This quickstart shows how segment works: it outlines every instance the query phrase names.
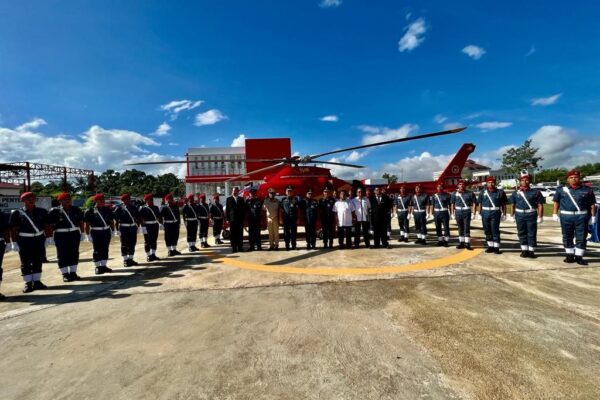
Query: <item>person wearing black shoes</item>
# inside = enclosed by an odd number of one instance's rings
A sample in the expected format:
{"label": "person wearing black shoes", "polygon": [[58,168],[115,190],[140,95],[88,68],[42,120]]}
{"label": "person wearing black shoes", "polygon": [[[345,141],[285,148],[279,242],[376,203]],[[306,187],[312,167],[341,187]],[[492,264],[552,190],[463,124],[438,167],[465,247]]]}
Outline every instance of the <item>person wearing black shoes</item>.
{"label": "person wearing black shoes", "polygon": [[177,245],[179,237],[180,225],[180,221],[181,221],[179,208],[175,202],[172,193],[168,193],[164,198],[165,204],[161,206],[159,214],[162,219],[164,228],[164,237],[168,252],[168,257],[180,255],[182,254],[177,249]]}
{"label": "person wearing black shoes", "polygon": [[[0,286],[3,278],[3,272],[2,265],[5,252],[9,252],[12,251],[12,245],[10,242],[10,233],[8,227],[8,215],[0,211]],[[6,297],[0,293],[0,300]]]}
{"label": "person wearing black shoes", "polygon": [[262,212],[263,204],[262,200],[256,197],[256,189],[251,187],[248,197],[245,201],[248,226],[248,235],[249,247],[248,251],[258,250],[262,250],[261,237],[261,232]]}
{"label": "person wearing black shoes", "polygon": [[371,220],[373,231],[373,247],[378,248],[381,246],[385,248],[391,248],[391,247],[388,241],[388,228],[389,218],[391,211],[391,202],[388,196],[382,193],[380,187],[375,187],[374,194],[370,200],[371,204],[370,220]]}
{"label": "person wearing black shoes", "polygon": [[241,252],[243,251],[243,226],[245,218],[245,203],[243,198],[239,196],[239,188],[237,187],[233,187],[231,196],[226,199],[225,216],[229,223],[231,236],[230,237],[230,241],[232,249],[232,253]]}
{"label": "person wearing black shoes", "polygon": [[120,196],[121,202],[123,203],[116,207],[113,213],[115,224],[114,236],[120,236],[121,248],[121,254],[123,258],[123,263],[124,267],[130,267],[140,265],[133,259],[135,252],[135,247],[137,242],[137,238],[139,223],[139,214],[138,209],[131,204],[131,198],[129,194],[125,193]]}
{"label": "person wearing black shoes", "polygon": [[511,196],[512,210],[511,215],[511,219],[516,221],[518,236],[522,251],[520,256],[523,258],[536,258],[535,253],[535,249],[537,245],[537,232],[538,224],[541,224],[543,220],[543,209],[544,199],[540,191],[530,187],[530,177],[527,173],[519,178],[520,186]]}
{"label": "person wearing black shoes", "polygon": [[20,200],[25,203],[23,208],[12,211],[9,218],[10,235],[12,244],[11,249],[19,253],[21,264],[21,272],[25,285],[23,291],[25,293],[48,288],[41,282],[42,272],[42,263],[44,252],[44,247],[46,243],[51,243],[50,233],[48,225],[48,212],[44,209],[35,206],[36,196],[31,192],[25,192],[20,196]]}
{"label": "person wearing black shoes", "polygon": [[197,217],[195,198],[194,194],[188,194],[186,197],[186,204],[183,206],[181,211],[183,215],[183,218],[186,229],[186,233],[187,241],[189,252],[195,252],[200,250],[196,246],[196,237],[198,233],[198,215]]}
{"label": "person wearing black shoes", "polygon": [[369,232],[370,228],[371,206],[371,200],[364,196],[364,192],[362,188],[358,188],[356,191],[356,197],[350,200],[354,206],[356,218],[356,222],[354,226],[354,248],[358,248],[360,244],[361,236],[363,237],[366,247],[370,249],[370,236]]}
{"label": "person wearing black shoes", "polygon": [[95,274],[98,275],[111,272],[113,271],[107,265],[109,254],[109,247],[111,239],[111,232],[114,228],[113,214],[109,208],[105,206],[105,199],[103,194],[99,193],[93,197],[94,206],[87,209],[84,215],[85,229],[87,240],[93,245],[93,260],[95,264]]}
{"label": "person wearing black shoes", "polygon": [[282,199],[281,204],[283,222],[284,234],[284,238],[286,250],[296,250],[297,230],[297,224],[300,204],[300,200],[294,194],[292,185],[286,188],[286,197]]}
{"label": "person wearing black shoes", "polygon": [[319,211],[323,240],[323,248],[332,248],[335,235],[335,231],[336,227],[335,212],[333,211],[333,207],[336,201],[330,189],[326,187],[323,192],[323,197],[319,201]]}
{"label": "person wearing black shoes", "polygon": [[496,188],[496,178],[489,175],[486,179],[486,188],[480,192],[478,202],[480,209],[479,215],[481,218],[487,244],[486,253],[496,253],[496,248],[500,249],[500,225],[501,221],[506,219],[506,208],[507,198],[504,190]]}
{"label": "person wearing black shoes", "polygon": [[212,201],[209,206],[210,222],[212,225],[213,237],[216,245],[220,245],[224,244],[221,239],[221,235],[223,227],[223,224],[225,217],[223,206],[220,202],[220,197],[218,193],[214,193],[212,197]]}
{"label": "person wearing black shoes", "polygon": [[470,191],[465,190],[466,182],[461,178],[458,182],[458,186],[456,191],[452,193],[451,200],[451,211],[455,218],[459,233],[459,245],[456,246],[457,249],[463,249],[472,250],[470,243],[470,233],[471,219],[476,210],[477,200],[474,194]]}
{"label": "person wearing black shoes", "polygon": [[338,228],[338,233],[339,249],[352,249],[352,228],[356,221],[356,217],[354,204],[351,200],[347,198],[347,192],[344,190],[340,190],[340,199],[335,202],[333,209],[336,216],[336,224]]}
{"label": "person wearing black shoes", "polygon": [[196,212],[198,216],[199,226],[199,236],[201,248],[207,248],[211,246],[208,243],[208,234],[210,214],[209,210],[209,206],[206,200],[206,194],[198,194],[198,202],[196,206]]}
{"label": "person wearing black shoes", "polygon": [[401,185],[399,194],[395,197],[394,204],[394,210],[397,216],[400,232],[399,242],[408,242],[409,232],[409,217],[410,215],[408,211],[410,204],[412,196],[408,193],[406,191],[405,187]]}
{"label": "person wearing black shoes", "polygon": [[141,223],[141,228],[144,238],[144,246],[148,262],[158,261],[161,259],[156,256],[157,242],[159,230],[162,223],[162,221],[158,207],[154,205],[154,197],[153,193],[144,194],[144,201],[147,203],[139,208],[139,212]]}
{"label": "person wearing black shoes", "polygon": [[411,199],[409,210],[409,213],[414,217],[415,230],[417,233],[417,239],[414,244],[419,244],[426,245],[427,229],[427,213],[430,202],[429,196],[425,193],[423,193],[421,185],[417,184],[415,187],[415,192]]}
{"label": "person wearing black shoes", "polygon": [[588,231],[587,226],[596,224],[596,204],[594,192],[591,188],[581,184],[580,172],[576,170],[570,170],[567,175],[567,185],[558,188],[554,196],[553,218],[556,222],[560,221],[563,243],[566,253],[566,257],[563,262],[570,263],[576,262],[579,265],[589,265],[583,258],[586,248]]}
{"label": "person wearing black shoes", "polygon": [[307,250],[312,249],[316,249],[316,237],[317,239],[316,225],[318,217],[319,209],[319,202],[313,198],[313,194],[312,189],[308,189],[306,196],[300,203],[303,214],[305,225],[305,234],[306,246]]}
{"label": "person wearing black shoes", "polygon": [[278,250],[279,240],[279,221],[281,217],[280,213],[281,213],[279,200],[275,196],[275,190],[272,188],[268,188],[268,196],[263,203],[263,210],[266,216],[269,240],[269,251],[274,251]]}
{"label": "person wearing black shoes", "polygon": [[436,193],[430,196],[429,214],[434,216],[434,221],[438,238],[437,246],[449,247],[448,246],[450,231],[449,225],[450,217],[450,194],[445,191],[443,183],[439,183],[436,187]]}

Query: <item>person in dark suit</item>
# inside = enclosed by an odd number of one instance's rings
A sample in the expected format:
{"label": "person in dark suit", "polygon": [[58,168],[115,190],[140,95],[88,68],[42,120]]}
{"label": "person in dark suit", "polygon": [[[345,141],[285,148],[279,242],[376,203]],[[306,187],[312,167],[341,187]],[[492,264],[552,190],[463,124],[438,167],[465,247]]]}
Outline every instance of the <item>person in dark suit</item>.
{"label": "person in dark suit", "polygon": [[233,254],[238,251],[243,251],[243,226],[246,206],[243,198],[239,196],[239,188],[235,186],[232,190],[232,195],[226,199],[226,207],[225,216],[230,226],[231,235],[230,240]]}
{"label": "person in dark suit", "polygon": [[374,248],[378,248],[382,246],[385,248],[391,248],[388,241],[387,231],[388,225],[389,215],[391,211],[391,204],[389,197],[381,193],[380,188],[376,187],[374,195],[371,199],[371,221],[373,226],[374,236]]}

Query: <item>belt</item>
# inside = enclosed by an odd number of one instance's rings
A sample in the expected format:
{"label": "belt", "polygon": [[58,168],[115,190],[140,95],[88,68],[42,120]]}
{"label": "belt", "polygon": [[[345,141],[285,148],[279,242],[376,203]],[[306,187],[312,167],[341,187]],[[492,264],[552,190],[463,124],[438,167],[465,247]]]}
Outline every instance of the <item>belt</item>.
{"label": "belt", "polygon": [[498,207],[481,207],[482,210],[490,211],[494,211],[499,210],[501,209]]}
{"label": "belt", "polygon": [[447,208],[443,208],[439,209],[440,208],[434,208],[434,211],[439,211],[437,212],[444,211],[448,211],[448,210]]}
{"label": "belt", "polygon": [[55,232],[62,233],[74,232],[75,231],[80,231],[80,229],[78,228],[58,228],[60,229],[55,229],[54,233]]}
{"label": "belt", "polygon": [[560,210],[560,214],[569,215],[587,215],[588,213],[588,211],[587,210],[577,211],[566,211]]}
{"label": "belt", "polygon": [[471,210],[471,208],[469,207],[455,207],[455,210]]}
{"label": "belt", "polygon": [[198,217],[198,219],[208,219],[208,217]]}
{"label": "belt", "polygon": [[224,217],[213,217],[213,219],[221,219]]}
{"label": "belt", "polygon": [[93,230],[97,230],[97,231],[110,229],[110,227],[92,227],[89,229]]}
{"label": "belt", "polygon": [[164,220],[163,223],[177,223],[180,221],[172,220]]}
{"label": "belt", "polygon": [[197,218],[185,218],[186,221],[197,221]]}
{"label": "belt", "polygon": [[426,212],[426,210],[413,210],[413,213],[421,213]]}
{"label": "belt", "polygon": [[44,232],[34,233],[23,233],[19,232],[19,236],[24,237],[36,237],[40,236],[44,234]]}
{"label": "belt", "polygon": [[518,213],[527,213],[525,214],[534,213],[538,211],[534,209],[533,209],[516,209],[515,211]]}
{"label": "belt", "polygon": [[156,224],[159,222],[155,221],[145,221],[144,223],[145,225],[150,224]]}
{"label": "belt", "polygon": [[397,210],[398,213],[402,212],[406,212],[408,210],[406,209],[401,209]]}
{"label": "belt", "polygon": [[138,225],[134,224],[119,224],[120,227],[135,227]]}

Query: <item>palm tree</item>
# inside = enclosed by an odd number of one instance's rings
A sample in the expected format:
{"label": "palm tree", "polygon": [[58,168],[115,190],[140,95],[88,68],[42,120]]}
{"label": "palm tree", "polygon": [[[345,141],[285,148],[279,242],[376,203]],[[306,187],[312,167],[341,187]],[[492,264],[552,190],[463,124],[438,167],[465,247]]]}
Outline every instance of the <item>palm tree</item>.
{"label": "palm tree", "polygon": [[382,176],[382,178],[387,180],[388,184],[392,184],[397,182],[398,178],[397,176],[386,172]]}

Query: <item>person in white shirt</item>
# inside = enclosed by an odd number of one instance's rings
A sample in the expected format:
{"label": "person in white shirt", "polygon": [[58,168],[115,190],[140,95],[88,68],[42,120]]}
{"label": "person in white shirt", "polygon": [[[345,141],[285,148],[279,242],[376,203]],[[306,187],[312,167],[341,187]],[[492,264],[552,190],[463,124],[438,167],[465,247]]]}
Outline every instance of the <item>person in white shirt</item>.
{"label": "person in white shirt", "polygon": [[369,228],[370,226],[369,217],[371,209],[371,201],[365,196],[362,188],[358,188],[356,192],[357,196],[349,201],[353,203],[355,210],[356,220],[354,236],[354,248],[358,248],[360,243],[361,235],[363,236],[366,247],[370,249]]}
{"label": "person in white shirt", "polygon": [[343,189],[340,193],[340,199],[332,206],[336,216],[336,221],[338,228],[338,232],[339,248],[342,249],[346,248],[348,249],[352,249],[351,239],[352,235],[352,227],[356,218],[354,204],[347,199],[347,192]]}

